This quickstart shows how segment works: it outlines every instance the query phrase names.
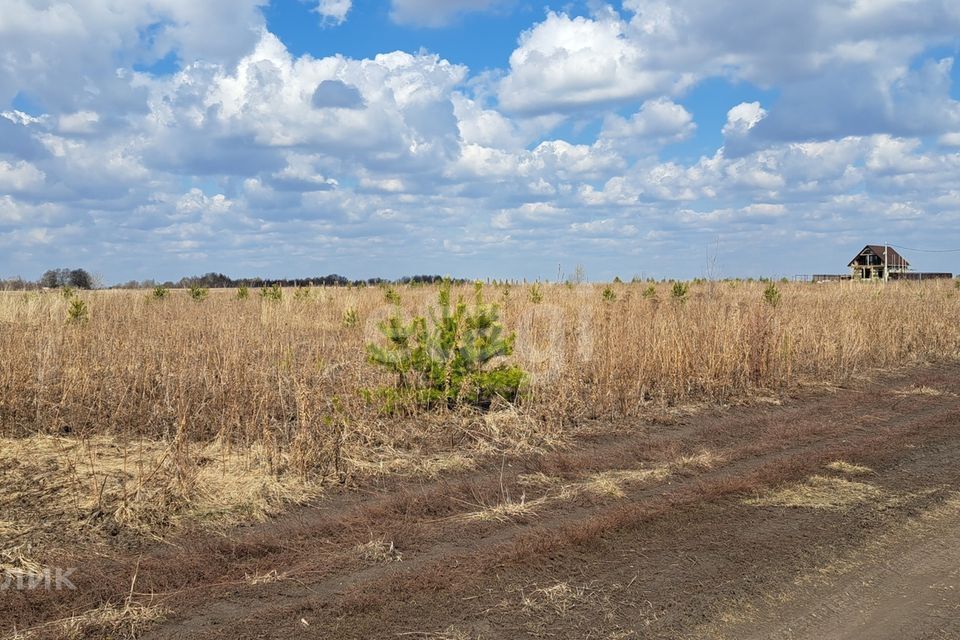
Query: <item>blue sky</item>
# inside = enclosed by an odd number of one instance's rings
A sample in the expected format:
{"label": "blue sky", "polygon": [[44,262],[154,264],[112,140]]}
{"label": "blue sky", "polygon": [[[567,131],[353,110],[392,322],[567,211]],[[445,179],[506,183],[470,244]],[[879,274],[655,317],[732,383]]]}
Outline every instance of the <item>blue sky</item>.
{"label": "blue sky", "polygon": [[[810,0],[802,4],[756,0],[638,0],[543,3],[522,0],[152,0],[14,0],[0,18],[0,277],[35,277],[51,266],[86,267],[111,282],[219,271],[238,276],[290,277],[337,272],[354,278],[436,272],[467,277],[552,278],[581,264],[593,280],[621,277],[776,276],[839,271],[864,243],[888,243],[926,249],[960,249],[960,65],[960,4],[946,0]],[[960,253],[905,252],[917,269],[960,272]]]}

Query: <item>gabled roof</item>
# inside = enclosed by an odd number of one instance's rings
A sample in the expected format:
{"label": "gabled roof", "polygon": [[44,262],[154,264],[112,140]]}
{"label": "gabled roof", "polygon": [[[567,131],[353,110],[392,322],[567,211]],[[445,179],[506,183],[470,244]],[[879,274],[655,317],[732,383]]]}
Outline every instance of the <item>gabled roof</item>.
{"label": "gabled roof", "polygon": [[858,257],[868,252],[879,257],[882,261],[884,257],[884,251],[886,250],[887,259],[890,267],[894,268],[901,267],[909,267],[909,262],[904,258],[893,248],[889,246],[879,245],[867,245],[849,262],[848,267],[854,266]]}

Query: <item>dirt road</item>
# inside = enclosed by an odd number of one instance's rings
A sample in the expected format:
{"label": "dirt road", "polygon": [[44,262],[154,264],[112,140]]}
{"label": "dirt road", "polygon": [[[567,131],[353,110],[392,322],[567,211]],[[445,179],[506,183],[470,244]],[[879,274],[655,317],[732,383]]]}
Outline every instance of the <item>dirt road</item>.
{"label": "dirt road", "polygon": [[787,638],[817,638],[825,640],[927,638],[960,638],[960,501],[952,499],[939,508],[935,508],[898,530],[894,530],[853,551],[838,566],[821,568],[827,575],[810,575],[775,598],[753,619],[739,623],[715,626],[707,636],[750,639]]}
{"label": "dirt road", "polygon": [[482,468],[430,481],[410,480],[358,486],[268,524],[237,530],[224,537],[195,537],[130,557],[96,558],[81,562],[76,592],[54,596],[24,595],[21,602],[0,598],[0,618],[24,627],[128,593],[134,571],[136,600],[170,609],[169,618],[144,636],[151,639],[322,638],[960,638],[960,365],[945,365],[884,375],[846,389],[804,391],[782,402],[703,412],[673,424],[622,424],[585,437],[567,452],[492,461]]}

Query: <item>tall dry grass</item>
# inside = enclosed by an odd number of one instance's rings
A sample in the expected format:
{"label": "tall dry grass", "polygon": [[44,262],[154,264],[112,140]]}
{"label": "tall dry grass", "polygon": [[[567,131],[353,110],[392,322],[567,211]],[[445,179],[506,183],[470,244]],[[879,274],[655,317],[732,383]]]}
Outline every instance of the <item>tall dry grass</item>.
{"label": "tall dry grass", "polygon": [[[57,292],[0,294],[0,435],[115,433],[150,437],[260,441],[267,436],[289,441],[306,431],[335,431],[339,422],[380,427],[390,420],[361,399],[360,389],[392,384],[390,377],[366,361],[364,344],[379,338],[375,325],[393,311],[379,288],[313,290],[306,299],[295,299],[289,290],[280,303],[258,299],[237,300],[231,291],[213,291],[209,299],[197,303],[178,291],[166,300],[152,300],[142,292],[97,292],[82,294],[91,312],[88,322],[67,322],[67,301]],[[960,297],[951,283],[780,285],[783,300],[775,308],[763,301],[763,284],[721,281],[692,287],[685,303],[672,298],[669,285],[657,285],[655,298],[641,295],[647,284],[614,284],[615,300],[605,300],[600,286],[542,286],[543,303],[530,303],[528,286],[486,286],[486,298],[501,305],[503,323],[519,335],[513,359],[533,375],[524,412],[553,419],[634,414],[651,402],[666,403],[695,399],[723,401],[764,389],[780,389],[803,381],[840,382],[864,371],[955,357],[960,353]],[[403,313],[426,313],[437,297],[434,287],[400,287]],[[343,321],[351,309],[356,311],[356,327]],[[472,297],[472,288],[461,289],[463,297]]]}
{"label": "tall dry grass", "polygon": [[[364,344],[378,338],[377,323],[394,311],[381,289],[316,289],[296,297],[288,290],[280,303],[258,297],[239,301],[232,291],[215,291],[199,303],[180,290],[159,301],[142,292],[105,291],[80,294],[90,310],[87,321],[68,322],[68,301],[59,293],[0,293],[0,437],[66,436],[84,441],[107,435],[126,441],[166,442],[178,477],[197,469],[210,442],[241,451],[255,447],[271,473],[337,476],[355,469],[375,469],[385,450],[412,460],[422,451],[511,442],[536,446],[585,418],[637,415],[648,408],[688,401],[721,402],[808,382],[841,382],[864,372],[960,356],[960,295],[950,282],[870,284],[780,284],[781,300],[775,307],[763,300],[764,284],[739,282],[694,283],[684,302],[673,298],[669,284],[658,284],[652,297],[646,283],[599,286],[538,285],[543,301],[532,302],[530,286],[485,286],[486,300],[500,303],[504,325],[519,335],[512,359],[531,373],[528,394],[520,406],[485,415],[434,413],[402,417],[388,415],[363,400],[361,390],[393,384],[393,378],[366,361]],[[404,314],[425,314],[436,300],[436,287],[398,287]],[[472,286],[458,291],[469,300]]]}

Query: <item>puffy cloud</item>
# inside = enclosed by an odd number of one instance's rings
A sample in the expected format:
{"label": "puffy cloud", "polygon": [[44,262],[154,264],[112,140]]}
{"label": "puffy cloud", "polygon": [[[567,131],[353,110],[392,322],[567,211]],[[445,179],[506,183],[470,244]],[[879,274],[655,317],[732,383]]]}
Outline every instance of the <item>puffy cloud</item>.
{"label": "puffy cloud", "polygon": [[727,116],[727,121],[723,128],[722,133],[726,136],[740,136],[744,135],[761,121],[768,113],[761,107],[759,102],[752,102],[739,104],[729,110]]}
{"label": "puffy cloud", "polygon": [[523,146],[525,138],[519,131],[518,124],[497,110],[484,108],[477,102],[461,94],[454,94],[453,101],[461,138],[465,143],[482,145],[488,147],[506,149],[511,148],[515,149]]}
{"label": "puffy cloud", "polygon": [[[113,5],[107,0],[15,2],[0,18],[0,100],[22,93],[48,113],[34,116],[10,109],[0,113],[0,248],[6,269],[41,270],[61,246],[83,247],[92,263],[113,278],[169,276],[210,269],[289,275],[292,256],[304,271],[340,270],[351,275],[391,275],[428,269],[488,275],[552,275],[556,256],[571,253],[618,266],[631,254],[660,265],[657,275],[691,275],[683,248],[724,236],[752,257],[806,239],[814,251],[838,242],[859,242],[865,227],[910,237],[918,217],[944,231],[959,222],[960,127],[949,58],[917,62],[915,55],[956,33],[956,5],[938,0],[867,2],[820,0],[788,6],[782,3],[627,0],[621,12],[599,5],[585,18],[552,11],[521,35],[508,69],[478,74],[429,52],[388,52],[365,59],[295,55],[264,26],[256,0],[191,4],[179,0]],[[697,102],[686,103],[684,89],[713,74],[773,89],[763,101],[719,106],[728,113],[721,131],[706,131]],[[419,25],[447,22],[466,11],[493,9],[497,2],[394,1],[394,18]],[[312,2],[330,25],[346,18],[350,2]],[[699,159],[671,159],[669,144],[693,139]],[[179,61],[171,73],[134,72],[163,56]],[[699,134],[723,134],[722,148],[704,149]],[[53,45],[32,58],[23,53],[41,37]],[[198,25],[211,28],[209,43]],[[165,261],[175,273],[157,271]]]}
{"label": "puffy cloud", "polygon": [[644,102],[639,111],[627,119],[614,114],[606,116],[600,135],[601,139],[609,144],[624,147],[629,151],[650,150],[668,143],[681,141],[692,135],[696,128],[692,115],[682,106],[666,98],[660,98]]}
{"label": "puffy cloud", "polygon": [[190,216],[207,212],[215,214],[223,213],[229,210],[230,204],[226,197],[222,194],[217,194],[212,197],[207,197],[199,188],[192,188],[177,201],[175,207],[176,214],[179,216]]}
{"label": "puffy cloud", "polygon": [[535,177],[545,173],[563,179],[576,179],[587,180],[624,168],[624,160],[615,153],[594,146],[582,145],[574,145],[562,140],[552,140],[541,143],[531,153],[523,155],[519,168],[521,175]]}
{"label": "puffy cloud", "polygon": [[572,17],[562,13],[549,12],[545,20],[521,35],[519,46],[510,56],[510,71],[497,88],[499,99],[505,110],[528,113],[564,111],[623,100],[640,98],[677,90],[687,82],[687,77],[654,68],[647,64],[648,53],[639,41],[627,37],[628,24],[610,10],[595,18]]}
{"label": "puffy cloud", "polygon": [[170,55],[189,61],[232,62],[248,51],[260,36],[264,21],[259,9],[267,0],[148,0],[140,3],[111,0],[13,0],[5,4],[0,23],[0,104],[6,104],[18,93],[28,94],[44,107],[57,110],[75,111],[90,107],[132,109],[142,107],[142,97],[132,93],[129,81],[129,67],[136,62],[150,63]]}
{"label": "puffy cloud", "polygon": [[41,120],[16,111],[0,112],[0,154],[6,153],[22,159],[32,160],[48,154],[42,143],[32,134],[31,127],[42,122]]}
{"label": "puffy cloud", "polygon": [[956,129],[960,114],[960,103],[950,97],[951,59],[928,62],[919,69],[910,68],[915,57],[937,44],[954,44],[960,29],[960,5],[946,0],[892,0],[888,2],[817,0],[800,3],[771,3],[760,0],[726,0],[705,4],[696,0],[625,0],[623,14],[601,4],[590,18],[552,12],[522,36],[510,59],[510,69],[498,86],[500,104],[514,113],[566,112],[659,95],[674,96],[704,77],[721,76],[783,90],[765,123],[751,132],[751,136],[777,140],[822,139],[852,134],[930,135]]}
{"label": "puffy cloud", "polygon": [[[16,199],[10,195],[0,196],[0,228],[5,226],[32,225],[37,225],[36,229],[41,229],[45,226],[62,222],[67,212],[65,207],[51,203],[45,203],[37,205],[30,204]],[[12,235],[22,238],[32,238],[39,241],[50,237],[46,234],[16,233],[16,227]]]}
{"label": "puffy cloud", "polygon": [[9,192],[19,192],[37,189],[43,184],[46,176],[43,171],[26,161],[10,162],[0,160],[0,191]]}
{"label": "puffy cloud", "polygon": [[938,140],[939,144],[945,147],[960,147],[960,131],[946,133],[940,136]]}
{"label": "puffy cloud", "polygon": [[60,115],[58,119],[58,128],[61,133],[72,134],[89,134],[94,132],[99,121],[99,116],[96,112],[90,111],[81,111],[79,112]]}
{"label": "puffy cloud", "polygon": [[323,20],[332,24],[338,25],[344,23],[352,6],[352,0],[318,0],[317,5],[314,9],[315,12],[322,16]]}
{"label": "puffy cloud", "polygon": [[624,224],[623,221],[613,218],[605,218],[585,222],[571,223],[570,228],[574,233],[595,236],[603,236],[620,238],[636,236],[639,233],[637,227],[631,224]]}
{"label": "puffy cloud", "polygon": [[220,173],[250,176],[262,171],[278,169],[285,149],[308,148],[325,157],[328,166],[340,169],[370,162],[381,170],[441,172],[440,163],[459,154],[459,135],[451,93],[464,78],[466,69],[429,54],[412,55],[400,52],[379,55],[371,60],[354,60],[341,57],[294,59],[279,40],[266,33],[253,52],[241,59],[234,70],[222,66],[194,65],[169,78],[151,82],[149,126],[154,129],[146,154],[153,164],[172,170],[178,162],[200,173]]}
{"label": "puffy cloud", "polygon": [[725,150],[728,155],[737,155],[751,151],[756,148],[750,134],[754,129],[769,113],[762,108],[759,102],[751,102],[749,103],[740,103],[729,110],[727,114],[727,120],[721,131],[725,140]]}
{"label": "puffy cloud", "polygon": [[336,188],[338,183],[335,179],[325,177],[317,166],[322,164],[322,157],[318,155],[306,155],[293,153],[287,156],[287,166],[280,171],[274,173],[270,176],[269,181],[275,189],[306,192],[330,190]]}
{"label": "puffy cloud", "polygon": [[801,3],[772,3],[761,0],[723,0],[706,4],[695,0],[625,0],[623,7],[634,15],[630,19],[632,38],[649,46],[651,64],[700,74],[725,72],[755,83],[767,85],[807,78],[839,66],[875,63],[879,69],[897,65],[935,44],[953,42],[960,27],[960,9],[950,0],[906,0],[837,2],[833,0],[812,0]]}
{"label": "puffy cloud", "polygon": [[960,127],[960,102],[950,97],[952,59],[928,60],[917,71],[906,68],[880,69],[870,64],[858,64],[831,68],[815,77],[785,85],[777,105],[772,108],[769,116],[752,133],[756,138],[780,140],[811,139],[829,139],[841,135],[868,135],[882,133],[905,136],[937,134]]}

